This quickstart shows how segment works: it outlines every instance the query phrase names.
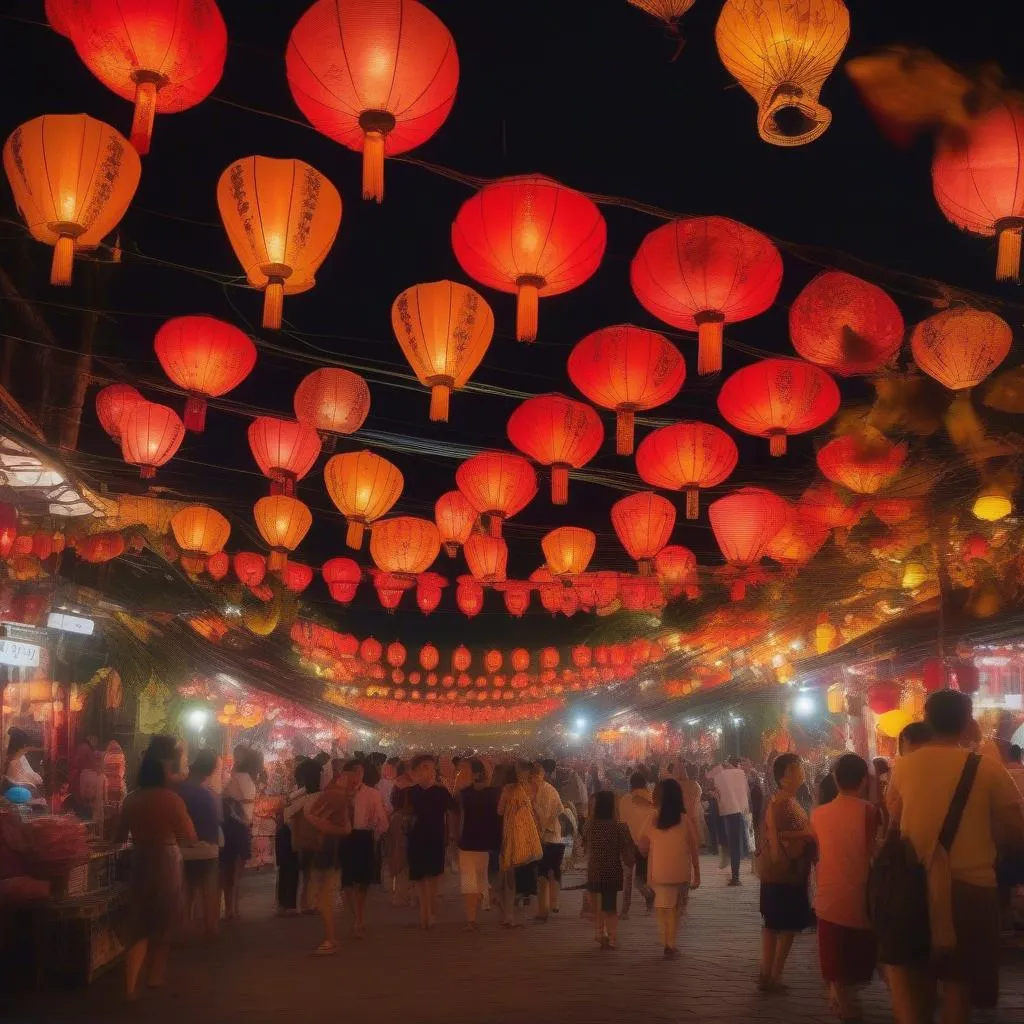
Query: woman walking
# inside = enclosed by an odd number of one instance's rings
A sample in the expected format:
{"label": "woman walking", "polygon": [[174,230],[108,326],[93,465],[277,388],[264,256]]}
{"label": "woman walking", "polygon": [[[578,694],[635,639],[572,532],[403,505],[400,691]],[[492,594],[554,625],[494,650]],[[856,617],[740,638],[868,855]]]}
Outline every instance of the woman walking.
{"label": "woman walking", "polygon": [[436,922],[435,910],[439,879],[444,873],[448,814],[456,809],[455,801],[448,789],[437,782],[436,762],[432,755],[424,754],[413,758],[410,771],[415,784],[408,789],[409,805],[412,817],[408,845],[409,875],[411,881],[416,884],[420,910],[420,922],[425,931],[432,929]]}
{"label": "woman walking", "polygon": [[502,837],[500,867],[503,874],[503,928],[522,927],[522,922],[517,922],[515,910],[517,901],[528,899],[537,893],[536,863],[542,859],[543,851],[533,807],[533,795],[529,785],[529,765],[509,764],[497,811],[502,817]]}
{"label": "woman walking", "polygon": [[251,748],[241,745],[234,748],[231,774],[222,794],[224,806],[222,827],[224,843],[220,851],[221,883],[224,899],[225,919],[230,920],[238,917],[239,885],[243,868],[252,855],[252,830],[256,793],[255,777],[258,770]]}
{"label": "woman walking", "polygon": [[476,757],[469,761],[472,784],[458,791],[457,798],[461,810],[458,849],[458,859],[461,890],[465,905],[466,931],[476,930],[478,913],[482,900],[489,895],[489,867],[491,856],[501,848],[502,820],[498,813],[500,791],[488,782],[486,765]]}
{"label": "woman walking", "polygon": [[618,894],[623,888],[624,875],[623,868],[624,862],[631,871],[635,862],[635,848],[626,825],[616,820],[616,803],[614,791],[602,790],[594,796],[592,817],[588,820],[586,828],[586,842],[588,853],[587,886],[595,913],[595,940],[602,948],[617,949],[617,929],[618,923],[617,902]]}

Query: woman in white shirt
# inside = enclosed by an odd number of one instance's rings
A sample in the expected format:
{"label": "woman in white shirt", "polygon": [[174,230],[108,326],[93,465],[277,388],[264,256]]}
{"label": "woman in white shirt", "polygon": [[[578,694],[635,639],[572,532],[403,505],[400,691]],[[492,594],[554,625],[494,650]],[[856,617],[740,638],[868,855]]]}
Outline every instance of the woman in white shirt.
{"label": "woman in white shirt", "polygon": [[31,768],[26,755],[31,746],[29,734],[13,726],[8,732],[9,740],[5,764],[4,776],[6,784],[4,788],[13,787],[23,787],[37,792],[42,786],[43,778]]}
{"label": "woman in white shirt", "polygon": [[648,859],[648,884],[653,888],[659,933],[666,960],[680,956],[676,941],[679,917],[690,889],[700,886],[699,839],[695,824],[686,813],[681,786],[674,778],[668,778],[659,783],[655,797],[656,808],[643,828],[637,843],[638,848]]}

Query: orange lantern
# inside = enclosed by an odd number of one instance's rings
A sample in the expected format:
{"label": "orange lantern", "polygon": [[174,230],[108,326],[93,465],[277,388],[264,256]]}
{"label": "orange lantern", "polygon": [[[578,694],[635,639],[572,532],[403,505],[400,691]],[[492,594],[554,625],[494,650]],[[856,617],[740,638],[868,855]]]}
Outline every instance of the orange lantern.
{"label": "orange lantern", "polygon": [[568,374],[575,385],[591,402],[616,412],[616,454],[627,455],[633,452],[635,413],[663,405],[676,397],[684,383],[686,374],[685,361],[677,348],[660,333],[629,325],[619,325],[598,330],[588,335],[575,345],[568,359]]}
{"label": "orange lantern", "polygon": [[661,321],[698,334],[698,373],[704,375],[721,371],[724,324],[748,319],[767,310],[775,300],[782,280],[782,263],[780,253],[766,236],[736,221],[722,217],[694,217],[668,223],[646,235],[632,262],[630,274],[632,288],[641,304]]}
{"label": "orange lantern", "polygon": [[190,505],[176,512],[171,520],[171,527],[176,541],[182,552],[182,564],[190,574],[203,571],[209,557],[223,549],[230,535],[230,523],[221,513],[206,505]]}
{"label": "orange lantern", "polygon": [[504,540],[486,535],[474,534],[466,542],[463,549],[467,564],[474,579],[482,583],[491,584],[503,581],[506,577],[508,549]]}
{"label": "orange lantern", "polygon": [[604,433],[599,417],[591,407],[558,394],[550,394],[527,399],[513,413],[508,422],[507,434],[513,445],[542,465],[551,466],[551,496],[553,504],[564,505],[568,500],[568,472],[570,467],[580,469],[596,455],[603,441]]}
{"label": "orange lantern", "polygon": [[484,593],[483,588],[476,580],[460,578],[456,593],[456,602],[461,612],[470,618],[475,617],[482,609],[484,601]]}
{"label": "orange lantern", "polygon": [[78,556],[88,563],[104,563],[122,555],[125,550],[125,542],[123,536],[118,533],[97,533],[80,539],[76,548]]}
{"label": "orange lantern", "polygon": [[[453,650],[452,659],[452,666],[454,671],[460,673],[465,673],[470,666],[472,661],[472,656],[470,651],[465,646],[461,645]],[[462,688],[463,684],[461,677],[457,684]]]}
{"label": "orange lantern", "polygon": [[307,506],[295,498],[285,495],[275,495],[259,499],[254,505],[254,517],[261,536],[272,550],[266,566],[272,571],[282,571],[287,564],[287,557],[301,542],[312,524],[312,516]]}
{"label": "orange lantern", "polygon": [[765,549],[765,555],[792,572],[809,562],[818,552],[830,536],[830,528],[808,514],[805,505],[801,503],[791,508],[789,521],[768,544]]}
{"label": "orange lantern", "polygon": [[696,558],[692,551],[682,545],[668,545],[658,552],[654,559],[654,569],[659,580],[671,586],[681,586],[694,581],[697,567]]}
{"label": "orange lantern", "polygon": [[432,672],[438,667],[440,656],[438,649],[433,645],[428,643],[421,648],[419,656],[420,664],[425,671]]}
{"label": "orange lantern", "polygon": [[356,562],[349,558],[339,557],[328,560],[321,567],[321,573],[330,593],[332,599],[342,604],[348,604],[354,599],[358,586],[362,578],[362,571]]}
{"label": "orange lantern", "polygon": [[612,506],[611,513],[612,524],[621,544],[637,563],[641,575],[651,575],[654,558],[668,542],[675,524],[676,512],[674,507],[668,500],[653,492],[640,491],[621,499]]}
{"label": "orange lantern", "polygon": [[331,499],[348,522],[346,542],[349,547],[359,550],[365,526],[386,514],[399,498],[405,481],[400,471],[388,461],[368,450],[332,456],[324,468],[324,480]]}
{"label": "orange lantern", "polygon": [[490,450],[474,456],[462,462],[456,471],[456,482],[459,489],[479,514],[489,517],[491,535],[500,539],[502,521],[518,513],[532,500],[537,490],[536,475],[530,463],[520,455]]}
{"label": "orange lantern", "polygon": [[541,545],[547,565],[553,576],[577,575],[585,572],[593,555],[596,545],[596,535],[588,529],[566,526],[551,531],[542,538]]}
{"label": "orange lantern", "polygon": [[251,422],[248,429],[248,438],[251,451],[262,473],[272,481],[271,494],[294,495],[296,482],[306,476],[315,464],[321,450],[320,438],[315,430],[299,422],[260,416]]}
{"label": "orange lantern", "polygon": [[130,142],[141,155],[149,152],[155,114],[176,113],[197,105],[213,91],[222,75],[227,45],[227,29],[214,0],[77,0],[65,16],[69,36],[86,67],[112,92],[135,104]]}
{"label": "orange lantern", "polygon": [[826,478],[860,494],[873,494],[895,477],[902,467],[907,454],[907,446],[903,444],[894,444],[880,434],[870,436],[860,435],[843,435],[826,444],[817,454],[818,467]]}
{"label": "orange lantern", "polygon": [[157,332],[154,343],[156,355],[169,379],[188,392],[183,420],[186,430],[203,432],[208,398],[222,396],[237,387],[249,374],[255,365],[256,348],[245,333],[229,324],[209,316],[183,316],[167,321]]}
{"label": "orange lantern", "polygon": [[820,89],[840,58],[849,36],[849,14],[842,0],[796,0],[783,4],[766,4],[758,0],[727,0],[716,24],[715,38],[720,57],[727,69],[758,105],[757,127],[762,140],[780,146],[797,146],[816,140],[830,125],[833,114],[819,102]]}
{"label": "orange lantern", "polygon": [[721,429],[709,424],[690,421],[674,424],[654,430],[643,439],[636,454],[637,470],[641,478],[651,486],[684,491],[686,496],[686,518],[697,519],[699,511],[699,488],[716,486],[724,481],[734,470],[738,460],[738,451],[732,439]]}
{"label": "orange lantern", "polygon": [[490,344],[494,329],[494,317],[489,305],[477,292],[467,286],[448,280],[412,286],[401,293],[392,305],[392,327],[403,353],[422,384],[431,389],[430,420],[448,422],[450,391],[462,388],[479,365]]}
{"label": "orange lantern", "polygon": [[368,664],[374,664],[379,662],[383,652],[382,645],[372,636],[364,639],[359,646],[359,657]]}
{"label": "orange lantern", "polygon": [[317,170],[299,160],[251,156],[235,161],[222,174],[217,185],[217,201],[225,230],[250,285],[265,292],[262,326],[273,330],[281,328],[284,296],[308,291],[315,285],[315,275],[332,246],[341,223],[342,201],[337,189]]}
{"label": "orange lantern", "polygon": [[787,436],[817,429],[834,416],[840,405],[839,390],[831,376],[819,368],[802,360],[772,357],[742,368],[727,379],[719,392],[717,402],[720,413],[732,425],[745,433],[768,438],[771,456],[785,455]]}
{"label": "orange lantern", "polygon": [[994,313],[965,307],[953,307],[930,316],[916,326],[911,334],[911,347],[914,361],[921,370],[952,391],[962,391],[980,384],[1007,356],[1013,343],[1012,330],[1004,320]]}
{"label": "orange lantern", "polygon": [[510,664],[516,673],[524,673],[528,670],[530,662],[530,654],[526,649],[520,648],[516,648],[511,652],[510,659]]}
{"label": "orange lantern", "polygon": [[370,552],[375,564],[384,572],[407,575],[414,575],[425,572],[435,560],[440,550],[439,533],[434,523],[429,520],[406,516],[376,522],[371,533]]}
{"label": "orange lantern", "polygon": [[501,652],[497,650],[488,650],[484,656],[484,665],[486,670],[493,675],[501,670],[503,662],[503,656]]}
{"label": "orange lantern", "polygon": [[613,602],[618,595],[619,587],[619,578],[617,573],[606,571],[600,571],[592,573],[586,573],[576,577],[572,582],[581,604],[585,608],[601,609]]}
{"label": "orange lantern", "polygon": [[162,466],[172,458],[180,446],[184,435],[184,425],[172,408],[142,400],[130,407],[121,424],[121,441],[122,453],[125,463],[140,466],[140,476],[145,479],[154,478],[157,467]]}
{"label": "orange lantern", "polygon": [[459,546],[464,544],[472,533],[477,520],[477,513],[466,497],[458,489],[444,493],[435,504],[435,518],[441,541],[448,557],[455,557]]}
{"label": "orange lantern", "polygon": [[265,557],[253,552],[238,552],[233,556],[232,565],[234,573],[240,582],[251,590],[257,587],[263,582],[267,568]]}
{"label": "orange lantern", "polygon": [[370,393],[365,380],[357,374],[342,368],[330,367],[316,370],[304,377],[294,394],[293,405],[297,420],[318,431],[330,450],[334,447],[334,434],[348,435],[360,429],[368,416],[370,405]]}
{"label": "orange lantern", "polygon": [[[763,556],[768,545],[786,524],[790,515],[788,503],[782,498],[767,489],[747,487],[735,491],[711,504],[709,508],[709,518],[715,537],[723,556],[730,565],[742,570],[754,566]],[[740,600],[744,595],[744,582],[740,578],[733,585],[733,600]]]}
{"label": "orange lantern", "polygon": [[561,294],[580,286],[597,270],[606,248],[606,224],[596,205],[585,195],[538,174],[504,178],[487,185],[461,206],[452,228],[452,246],[459,264],[470,277],[486,286],[517,295],[516,336],[519,341],[533,342],[537,335],[539,297]]}
{"label": "orange lantern", "polygon": [[907,522],[922,509],[921,499],[901,498],[884,498],[875,500],[872,504],[871,510],[880,521],[889,526],[896,526]]}
{"label": "orange lantern", "polygon": [[317,130],[352,150],[363,153],[362,197],[382,202],[384,187],[384,158],[408,151],[428,140],[445,122],[454,100],[460,72],[453,36],[437,16],[415,0],[347,0],[343,6],[332,0],[317,0],[301,17],[292,31],[286,54],[286,70],[289,87],[297,105]]}
{"label": "orange lantern", "polygon": [[104,431],[116,442],[120,442],[123,421],[131,407],[145,400],[139,391],[130,385],[119,383],[115,383],[101,389],[96,396],[96,408],[97,416]]}
{"label": "orange lantern", "polygon": [[834,538],[840,546],[845,543],[850,529],[857,524],[868,507],[862,499],[853,499],[842,493],[833,484],[822,481],[806,490],[798,503],[797,514],[822,527],[834,531]]}
{"label": "orange lantern", "polygon": [[84,114],[78,115],[43,115],[21,125],[8,137],[3,150],[4,166],[17,207],[33,239],[55,247],[49,282],[54,285],[70,285],[74,251],[94,249],[117,227],[136,191],[142,169],[138,154],[115,129]]}
{"label": "orange lantern", "polygon": [[531,596],[529,585],[522,583],[508,583],[501,588],[504,592],[504,602],[507,610],[513,617],[521,618],[529,608]]}

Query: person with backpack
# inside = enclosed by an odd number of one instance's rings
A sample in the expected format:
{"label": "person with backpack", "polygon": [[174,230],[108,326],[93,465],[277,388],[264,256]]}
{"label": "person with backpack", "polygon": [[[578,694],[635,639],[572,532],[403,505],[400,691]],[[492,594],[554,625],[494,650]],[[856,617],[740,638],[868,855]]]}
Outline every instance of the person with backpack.
{"label": "person with backpack", "polygon": [[957,691],[943,689],[928,696],[924,717],[933,734],[929,743],[897,759],[888,787],[887,804],[893,828],[903,840],[904,861],[895,861],[892,840],[876,859],[869,887],[873,922],[878,933],[881,962],[888,964],[894,1013],[900,1024],[929,1022],[938,995],[944,1024],[968,1024],[972,1007],[995,1008],[999,998],[999,902],[996,878],[997,836],[1010,848],[1024,848],[1024,812],[1020,796],[1004,766],[996,759],[973,754],[962,745],[974,724],[971,697]]}

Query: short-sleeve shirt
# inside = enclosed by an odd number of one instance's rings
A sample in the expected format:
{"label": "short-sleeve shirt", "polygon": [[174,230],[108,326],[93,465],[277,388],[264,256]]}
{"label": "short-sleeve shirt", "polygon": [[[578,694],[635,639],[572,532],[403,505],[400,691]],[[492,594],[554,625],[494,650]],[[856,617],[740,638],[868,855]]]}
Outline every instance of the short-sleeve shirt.
{"label": "short-sleeve shirt", "polygon": [[471,786],[460,791],[458,797],[462,810],[463,818],[461,835],[459,841],[459,849],[469,852],[499,851],[501,847],[502,831],[502,820],[497,810],[501,792],[497,787],[487,786],[480,789]]}
{"label": "short-sleeve shirt", "polygon": [[209,788],[195,781],[184,780],[174,788],[183,800],[199,841],[217,844],[220,816],[220,803],[217,797]]}
{"label": "short-sleeve shirt", "polygon": [[547,782],[542,780],[533,801],[534,810],[537,818],[542,843],[558,843],[561,839],[561,830],[559,818],[562,808],[562,800],[554,786]]}
{"label": "short-sleeve shirt", "polygon": [[415,784],[408,791],[410,804],[414,821],[411,834],[419,838],[444,839],[447,812],[458,807],[446,786],[435,784],[427,789]]}
{"label": "short-sleeve shirt", "polygon": [[118,827],[118,836],[131,836],[133,843],[141,845],[164,845],[196,841],[197,837],[185,804],[181,797],[169,787],[156,787],[138,790],[130,795],[124,802]]}

